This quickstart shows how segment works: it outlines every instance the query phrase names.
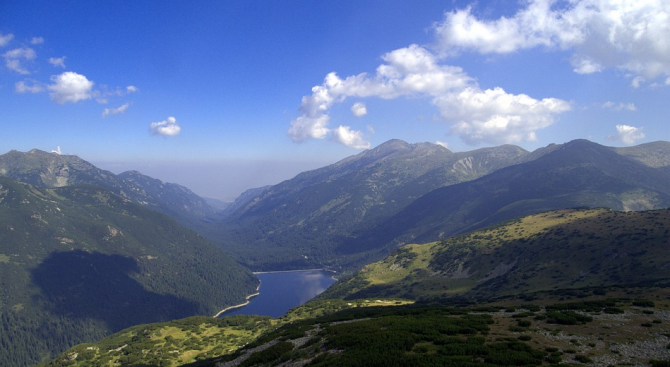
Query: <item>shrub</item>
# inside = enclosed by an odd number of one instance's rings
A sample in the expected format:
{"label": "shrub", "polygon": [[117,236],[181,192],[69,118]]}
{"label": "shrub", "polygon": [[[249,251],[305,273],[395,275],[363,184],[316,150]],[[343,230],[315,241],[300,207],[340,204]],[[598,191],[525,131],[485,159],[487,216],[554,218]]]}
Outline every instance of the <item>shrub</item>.
{"label": "shrub", "polygon": [[647,300],[636,300],[632,302],[633,307],[634,306],[643,307],[655,307],[655,303],[653,301]]}
{"label": "shrub", "polygon": [[527,320],[518,320],[517,325],[520,327],[529,327],[531,326],[531,322]]}
{"label": "shrub", "polygon": [[584,355],[577,355],[573,358],[579,362],[584,363],[592,363],[593,361],[592,359]]}

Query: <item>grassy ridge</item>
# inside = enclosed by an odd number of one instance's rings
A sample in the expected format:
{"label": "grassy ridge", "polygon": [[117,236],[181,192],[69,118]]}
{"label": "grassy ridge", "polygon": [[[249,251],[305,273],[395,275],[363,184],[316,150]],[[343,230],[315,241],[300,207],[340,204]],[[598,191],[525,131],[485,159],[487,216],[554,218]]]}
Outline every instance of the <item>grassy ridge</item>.
{"label": "grassy ridge", "polygon": [[459,294],[474,298],[487,298],[559,289],[604,286],[611,284],[635,284],[670,280],[670,268],[664,265],[670,260],[667,250],[670,245],[670,210],[662,210],[639,212],[618,212],[605,209],[568,209],[533,215],[470,233],[423,245],[407,245],[383,260],[366,266],[353,277],[336,284],[321,297],[342,297],[354,299],[365,297],[396,297],[413,299],[431,297],[448,297]]}
{"label": "grassy ridge", "polygon": [[268,317],[248,316],[239,315],[225,318],[215,318],[198,316],[169,322],[134,326],[92,344],[82,344],[72,348],[44,366],[70,366],[74,367],[95,366],[159,366],[163,367],[180,366],[189,363],[195,363],[232,352],[254,340],[267,330],[276,327],[276,321]]}

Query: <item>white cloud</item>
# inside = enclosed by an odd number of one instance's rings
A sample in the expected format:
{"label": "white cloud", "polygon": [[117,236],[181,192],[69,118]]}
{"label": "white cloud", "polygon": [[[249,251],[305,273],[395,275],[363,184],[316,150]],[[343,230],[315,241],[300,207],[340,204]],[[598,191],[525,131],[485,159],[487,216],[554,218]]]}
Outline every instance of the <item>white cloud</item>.
{"label": "white cloud", "polygon": [[44,42],[44,38],[42,37],[33,37],[30,42],[30,43],[34,45],[43,44]]}
{"label": "white cloud", "polygon": [[642,128],[639,128],[627,125],[616,125],[617,134],[613,136],[608,136],[608,140],[619,141],[626,145],[631,145],[635,144],[639,140],[645,138],[645,134],[641,132]]}
{"label": "white cloud", "polygon": [[617,103],[610,101],[606,101],[608,102],[603,103],[602,108],[616,111],[620,111],[624,110],[629,111],[636,111],[637,107],[632,103]]}
{"label": "white cloud", "polygon": [[609,67],[619,68],[647,78],[653,78],[663,75],[670,75],[670,2],[663,0],[568,0],[531,0],[513,16],[489,20],[479,18],[472,13],[472,7],[446,13],[444,21],[436,25],[434,29],[439,39],[439,49],[445,55],[451,55],[467,49],[485,54],[511,52],[541,46],[551,49],[559,49],[573,51],[571,61],[577,73],[594,73]]}
{"label": "white cloud", "polygon": [[583,57],[574,56],[571,61],[574,67],[573,71],[579,74],[590,74],[598,72],[601,72],[603,68],[602,65],[587,57],[581,56]]}
{"label": "white cloud", "polygon": [[25,93],[38,93],[44,91],[43,85],[37,81],[32,79],[27,79],[24,81],[20,81],[15,84],[15,91],[22,94]]}
{"label": "white cloud", "polygon": [[292,121],[291,126],[287,134],[294,142],[303,142],[309,139],[321,139],[325,137],[330,130],[327,127],[329,119],[329,116],[325,115],[321,115],[316,117],[310,117],[303,115]]}
{"label": "white cloud", "polygon": [[105,108],[102,113],[102,117],[105,117],[109,115],[115,115],[123,113],[127,110],[130,105],[130,103],[126,103],[121,106],[117,108]]}
{"label": "white cloud", "polygon": [[348,126],[340,126],[333,130],[331,139],[344,145],[350,147],[357,149],[366,149],[370,148],[370,143],[365,140],[361,131],[354,131]]}
{"label": "white cloud", "polygon": [[173,117],[168,117],[166,120],[158,122],[151,123],[149,128],[152,135],[171,136],[175,136],[179,135],[181,131],[181,127],[177,123],[176,119]]}
{"label": "white cloud", "polygon": [[9,43],[14,37],[14,35],[12,34],[2,35],[4,34],[0,33],[0,47],[3,47],[9,44]]}
{"label": "white cloud", "polygon": [[36,54],[34,50],[30,48],[25,47],[21,47],[8,51],[3,54],[6,64],[7,68],[21,74],[25,75],[30,73],[22,64],[23,61],[28,61],[32,60],[36,58]]}
{"label": "white cloud", "polygon": [[56,58],[49,58],[48,62],[54,66],[65,68],[65,64],[64,64],[66,57],[67,56],[62,56],[64,57]]}
{"label": "white cloud", "polygon": [[60,104],[63,104],[68,102],[75,103],[82,100],[86,100],[92,98],[92,90],[94,83],[86,78],[85,76],[74,72],[65,72],[61,74],[52,76],[51,80],[53,84],[46,86],[51,91],[50,96],[52,100]]}
{"label": "white cloud", "polygon": [[361,117],[366,115],[367,113],[367,109],[365,104],[361,102],[357,102],[352,105],[351,110],[352,114],[356,117]]}
{"label": "white cloud", "polygon": [[548,98],[537,100],[523,94],[516,95],[507,93],[501,88],[482,90],[473,86],[458,93],[452,93],[436,98],[435,103],[440,109],[442,117],[449,121],[455,122],[451,129],[451,133],[457,134],[468,144],[477,145],[483,143],[514,143],[537,140],[535,131],[550,126],[555,120],[555,115],[571,110],[569,103],[560,99]]}
{"label": "white cloud", "polygon": [[632,87],[637,89],[638,88],[645,82],[645,78],[641,77],[642,76],[637,76],[632,79],[631,84]]}
{"label": "white cloud", "polygon": [[93,98],[94,96],[99,104],[107,104],[109,101],[108,97],[116,97],[123,96],[128,94],[137,92],[139,89],[133,85],[128,86],[124,89],[117,87],[113,89],[106,85],[100,85],[98,89],[93,94]]}
{"label": "white cloud", "polygon": [[[490,142],[516,142],[535,139],[534,132],[555,122],[555,116],[570,109],[568,102],[551,98],[537,100],[525,95],[508,94],[500,88],[482,91],[474,80],[460,68],[439,63],[437,57],[426,49],[416,45],[388,52],[383,57],[384,63],[378,67],[375,75],[360,74],[342,79],[334,73],[328,74],[321,85],[313,87],[311,95],[303,97],[299,117],[292,121],[288,134],[296,143],[311,139],[321,139],[336,131],[328,128],[330,107],[350,97],[376,97],[386,99],[402,97],[427,97],[439,108],[442,118],[453,125],[451,132],[460,135],[463,140],[471,144]],[[341,126],[337,131],[338,136],[332,140],[351,146],[363,144],[345,144],[348,140],[341,137],[351,135],[350,130],[343,130]]]}

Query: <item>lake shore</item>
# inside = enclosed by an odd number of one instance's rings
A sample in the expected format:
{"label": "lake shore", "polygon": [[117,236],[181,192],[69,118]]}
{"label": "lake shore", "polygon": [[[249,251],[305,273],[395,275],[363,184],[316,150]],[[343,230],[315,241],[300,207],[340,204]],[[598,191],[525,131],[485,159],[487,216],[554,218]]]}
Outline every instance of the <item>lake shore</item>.
{"label": "lake shore", "polygon": [[327,269],[320,268],[316,268],[314,269],[304,269],[294,270],[274,271],[269,271],[253,272],[254,275],[260,274],[281,273],[301,272],[318,271],[322,271],[334,273],[338,273],[336,271]]}
{"label": "lake shore", "polygon": [[319,269],[261,272],[255,274],[262,282],[262,290],[258,287],[257,294],[250,296],[248,300],[242,304],[229,307],[217,313],[216,317],[223,317],[240,314],[250,314],[274,317],[281,317],[290,309],[300,305],[324,291],[337,280],[332,277],[338,273]]}
{"label": "lake shore", "polygon": [[261,285],[259,280],[259,284],[256,290],[257,292],[253,294],[249,295],[245,297],[246,301],[243,303],[236,305],[228,307],[220,311],[215,315],[214,314],[213,318],[217,318],[224,313],[231,310],[243,307],[249,304],[251,299],[252,298],[257,296],[260,294],[259,290]]}

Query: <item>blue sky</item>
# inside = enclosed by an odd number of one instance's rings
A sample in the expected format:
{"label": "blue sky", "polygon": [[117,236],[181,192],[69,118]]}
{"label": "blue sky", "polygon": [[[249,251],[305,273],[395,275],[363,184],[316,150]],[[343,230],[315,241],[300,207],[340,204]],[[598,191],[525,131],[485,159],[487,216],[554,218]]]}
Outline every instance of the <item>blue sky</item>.
{"label": "blue sky", "polygon": [[115,173],[132,168],[156,178],[185,185],[200,195],[230,200],[246,188],[278,183],[304,170],[320,167],[394,138],[412,142],[439,142],[455,152],[509,143],[529,150],[582,137],[609,146],[633,145],[658,140],[669,140],[670,92],[670,4],[664,1],[424,1],[418,2],[384,1],[190,1],[4,1],[0,1],[0,124],[2,132],[0,151],[39,149],[74,154]]}

